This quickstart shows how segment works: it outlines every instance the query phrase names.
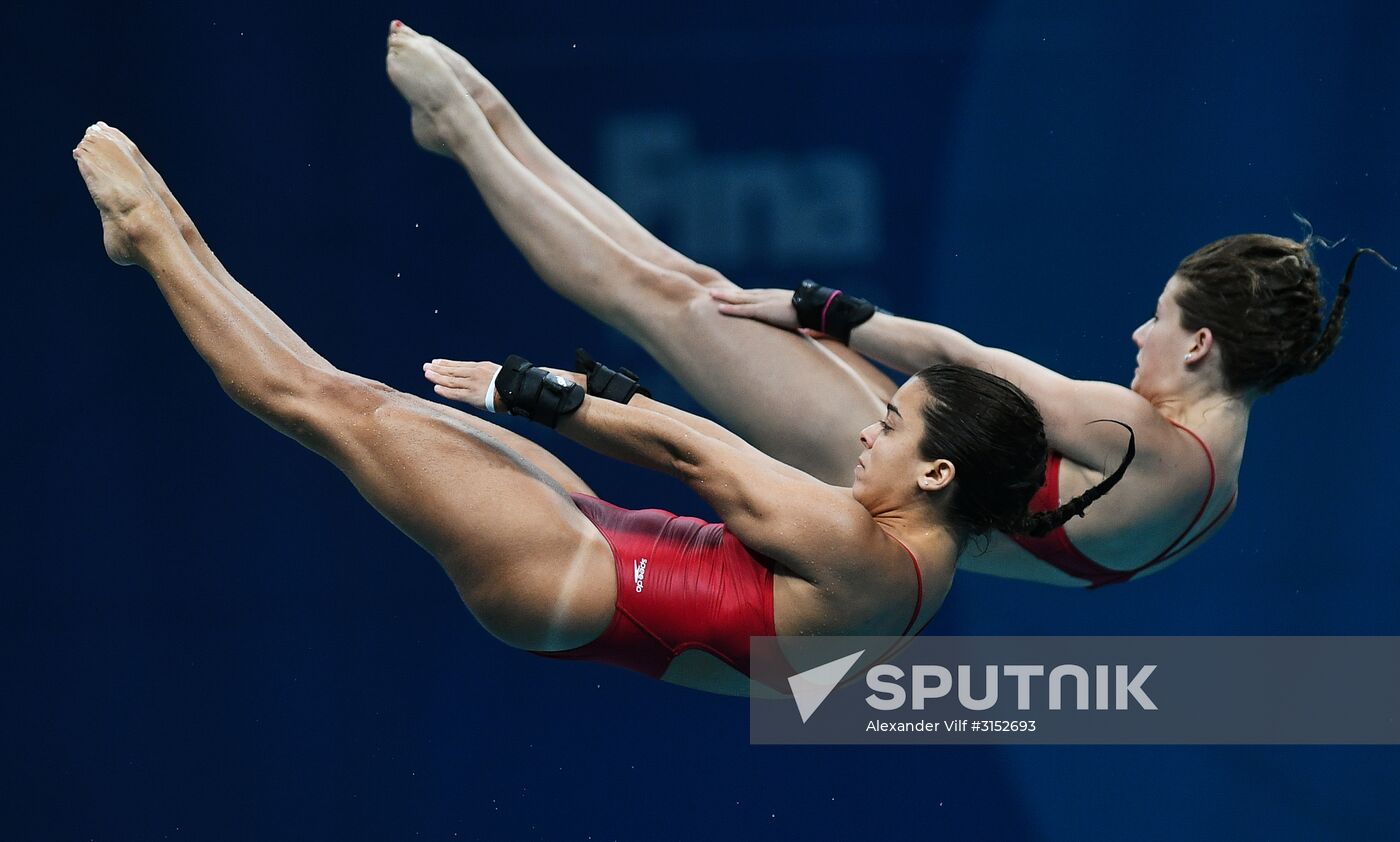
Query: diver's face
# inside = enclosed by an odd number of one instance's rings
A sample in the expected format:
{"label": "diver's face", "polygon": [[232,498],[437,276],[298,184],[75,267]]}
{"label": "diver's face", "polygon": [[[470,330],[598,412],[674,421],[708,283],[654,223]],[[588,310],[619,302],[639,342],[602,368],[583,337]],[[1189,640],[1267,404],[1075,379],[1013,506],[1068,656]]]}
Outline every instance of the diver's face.
{"label": "diver's face", "polygon": [[1133,331],[1132,339],[1138,350],[1134,375],[1129,388],[1148,398],[1173,392],[1179,385],[1188,368],[1188,357],[1195,343],[1195,334],[1181,326],[1181,310],[1177,303],[1177,295],[1184,282],[1174,274],[1156,300],[1153,316]]}
{"label": "diver's face", "polygon": [[860,441],[864,449],[854,469],[853,493],[857,501],[873,511],[894,507],[913,497],[919,490],[918,482],[924,462],[918,449],[924,432],[923,409],[928,396],[926,389],[916,377],[902,385],[891,399],[884,416],[861,431]]}

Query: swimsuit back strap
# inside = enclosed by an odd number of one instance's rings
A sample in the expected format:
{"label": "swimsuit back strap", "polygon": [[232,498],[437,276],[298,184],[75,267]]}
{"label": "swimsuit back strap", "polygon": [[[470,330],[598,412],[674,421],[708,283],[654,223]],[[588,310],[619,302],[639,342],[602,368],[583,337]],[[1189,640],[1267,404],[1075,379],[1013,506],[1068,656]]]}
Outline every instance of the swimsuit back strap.
{"label": "swimsuit back strap", "polygon": [[[1170,558],[1183,550],[1211,528],[1219,518],[1185,545],[1178,547],[1200,520],[1206,511],[1214,492],[1217,478],[1215,464],[1210,449],[1198,435],[1188,428],[1169,419],[1170,423],[1189,434],[1201,447],[1207,459],[1209,470],[1209,485],[1205,496],[1196,514],[1182,533],[1164,550],[1156,557],[1139,567],[1131,571],[1129,575],[1135,575]],[[1227,504],[1226,511],[1230,508]]]}
{"label": "swimsuit back strap", "polygon": [[1234,507],[1238,494],[1237,490],[1221,511],[1205,528],[1200,531],[1187,542],[1169,554],[1163,561],[1168,560],[1184,553],[1199,540],[1212,531]]}
{"label": "swimsuit back strap", "polygon": [[922,608],[923,590],[922,574],[916,556],[902,540],[895,538],[909,555],[916,579],[916,600],[913,612],[901,636],[907,635],[917,620]]}

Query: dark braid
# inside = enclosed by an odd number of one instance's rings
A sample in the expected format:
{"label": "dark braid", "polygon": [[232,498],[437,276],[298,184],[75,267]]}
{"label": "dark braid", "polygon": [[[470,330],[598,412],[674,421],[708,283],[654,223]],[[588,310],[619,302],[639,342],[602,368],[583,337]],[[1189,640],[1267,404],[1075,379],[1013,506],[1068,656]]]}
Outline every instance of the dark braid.
{"label": "dark braid", "polygon": [[1061,526],[1074,517],[1083,517],[1088,506],[1111,490],[1122,478],[1135,457],[1135,434],[1132,427],[1120,421],[1109,419],[1100,419],[1092,423],[1115,423],[1128,431],[1129,439],[1125,455],[1118,468],[1101,482],[1058,508],[1040,512],[1028,512],[1016,520],[1001,527],[1000,531],[1013,535],[1025,535],[1040,537]]}
{"label": "dark braid", "polygon": [[961,536],[978,535],[994,530],[1017,534],[1041,535],[1082,513],[1121,479],[1136,452],[1131,427],[1127,455],[1113,475],[1067,504],[1049,512],[1031,513],[1027,510],[1037,491],[1044,485],[1049,450],[1042,418],[1034,403],[1019,389],[1001,377],[980,370],[956,365],[936,365],[916,374],[929,393],[923,410],[924,432],[919,446],[924,459],[949,459],[956,468],[947,515]]}
{"label": "dark braid", "polygon": [[1304,352],[1290,376],[1313,373],[1324,360],[1329,357],[1339,341],[1345,307],[1351,290],[1351,283],[1356,264],[1363,255],[1371,255],[1390,268],[1395,269],[1380,253],[1368,248],[1360,248],[1351,257],[1343,280],[1335,296],[1328,319],[1320,337],[1313,347]]}
{"label": "dark braid", "polygon": [[1339,339],[1354,268],[1361,254],[1371,254],[1390,266],[1381,255],[1367,248],[1354,253],[1324,328],[1322,314],[1326,302],[1319,289],[1319,271],[1310,251],[1313,242],[1325,242],[1310,235],[1302,242],[1260,233],[1231,236],[1207,245],[1182,261],[1175,272],[1184,284],[1176,296],[1185,330],[1210,329],[1221,351],[1222,368],[1227,388],[1235,392],[1253,390],[1268,392],[1290,378],[1312,372],[1333,352]]}

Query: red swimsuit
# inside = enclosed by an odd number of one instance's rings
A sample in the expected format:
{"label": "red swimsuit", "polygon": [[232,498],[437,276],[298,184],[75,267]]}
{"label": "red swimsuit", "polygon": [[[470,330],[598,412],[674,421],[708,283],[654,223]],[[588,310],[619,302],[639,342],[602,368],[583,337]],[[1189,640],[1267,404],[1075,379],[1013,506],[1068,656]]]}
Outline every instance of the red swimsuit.
{"label": "red swimsuit", "polygon": [[[1204,499],[1194,518],[1186,528],[1165,550],[1149,561],[1135,568],[1121,570],[1107,567],[1090,559],[1074,546],[1062,525],[1041,537],[1011,536],[1014,541],[1037,557],[1070,575],[1086,581],[1090,589],[1127,581],[1146,570],[1180,555],[1216,526],[1234,506],[1237,493],[1208,525],[1185,543],[1181,543],[1196,525],[1206,510],[1215,489],[1216,473],[1213,457],[1207,445],[1194,432],[1175,422],[1170,422],[1192,436],[1205,452],[1210,472],[1209,485]],[[1030,509],[1034,512],[1051,510],[1060,506],[1059,483],[1060,454],[1052,451],[1047,466],[1046,482],[1033,498]]]}
{"label": "red swimsuit", "polygon": [[[534,653],[549,658],[599,661],[660,678],[676,655],[691,648],[705,651],[747,676],[750,671],[750,636],[776,636],[773,602],[774,562],[744,546],[722,523],[711,523],[657,509],[627,510],[586,495],[572,494],[572,499],[611,544],[617,571],[617,604],[610,624],[598,638],[573,650]],[[914,610],[905,633],[911,628],[922,606],[922,581],[917,563],[913,564],[919,589]]]}

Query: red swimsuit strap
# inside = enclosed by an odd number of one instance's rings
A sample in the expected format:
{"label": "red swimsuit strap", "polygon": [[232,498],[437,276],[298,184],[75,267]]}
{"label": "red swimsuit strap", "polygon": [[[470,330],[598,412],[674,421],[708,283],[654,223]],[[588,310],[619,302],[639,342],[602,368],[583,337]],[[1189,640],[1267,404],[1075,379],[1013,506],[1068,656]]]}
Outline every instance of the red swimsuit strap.
{"label": "red swimsuit strap", "polygon": [[1185,543],[1170,553],[1164,561],[1182,554],[1199,540],[1212,531],[1234,507],[1238,494],[1237,490],[1231,497],[1227,504],[1207,526]]}
{"label": "red swimsuit strap", "polygon": [[916,556],[902,540],[895,538],[910,556],[916,579],[916,601],[914,609],[909,621],[900,636],[906,636],[917,620],[922,608],[923,588],[921,571]]}
{"label": "red swimsuit strap", "polygon": [[1183,425],[1169,419],[1170,423],[1189,434],[1202,448],[1208,461],[1209,473],[1209,483],[1207,492],[1196,514],[1186,528],[1169,546],[1153,559],[1137,568],[1129,571],[1129,575],[1135,575],[1164,561],[1180,553],[1213,528],[1233,503],[1233,496],[1230,504],[1203,530],[1184,545],[1177,547],[1191,532],[1205,513],[1213,496],[1217,479],[1215,463],[1210,449],[1199,435]]}

